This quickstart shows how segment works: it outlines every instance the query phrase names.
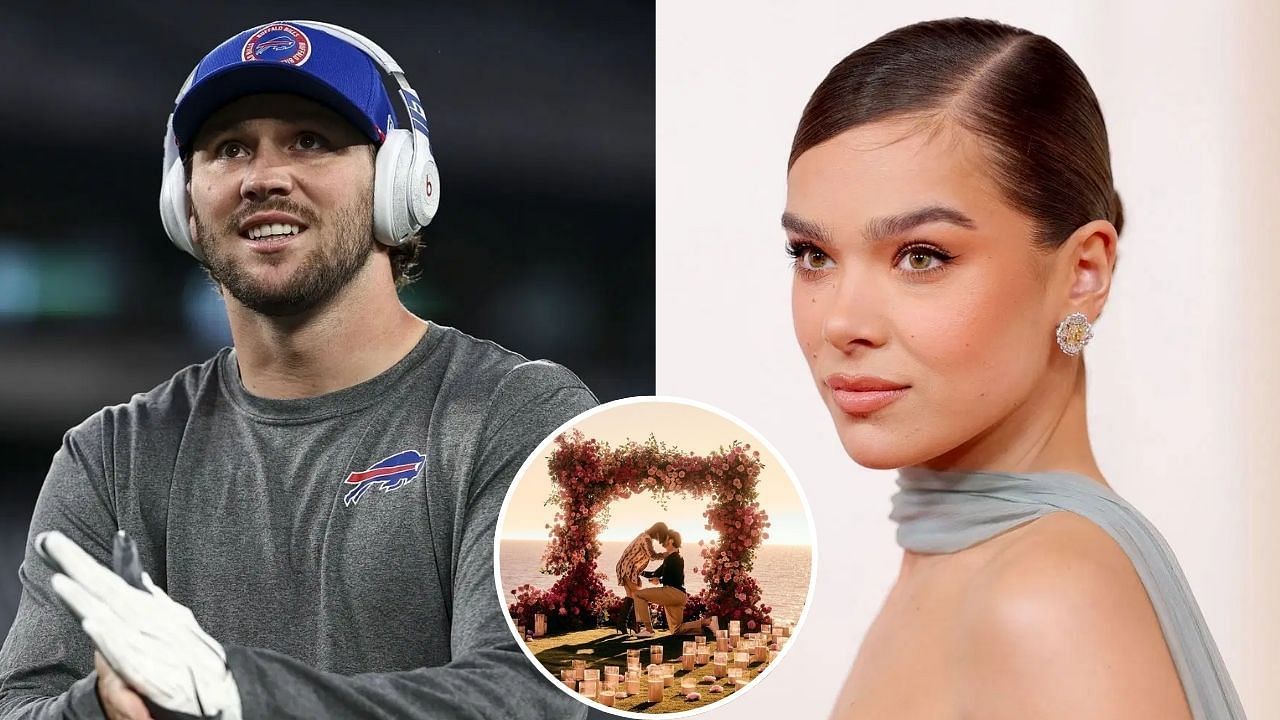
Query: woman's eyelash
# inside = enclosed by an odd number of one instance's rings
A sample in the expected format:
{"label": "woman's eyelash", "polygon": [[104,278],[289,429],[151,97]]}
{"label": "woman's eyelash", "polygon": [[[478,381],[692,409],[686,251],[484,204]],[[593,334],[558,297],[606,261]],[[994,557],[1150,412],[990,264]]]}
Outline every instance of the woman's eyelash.
{"label": "woman's eyelash", "polygon": [[812,243],[796,240],[788,240],[785,247],[785,251],[790,258],[796,260],[805,255],[808,251],[814,247]]}
{"label": "woman's eyelash", "polygon": [[955,256],[931,244],[918,241],[906,241],[898,250],[894,256],[893,264],[895,268],[906,258],[913,255],[925,255],[937,259],[940,264],[931,268],[907,271],[916,274],[934,272],[942,269],[953,260]]}

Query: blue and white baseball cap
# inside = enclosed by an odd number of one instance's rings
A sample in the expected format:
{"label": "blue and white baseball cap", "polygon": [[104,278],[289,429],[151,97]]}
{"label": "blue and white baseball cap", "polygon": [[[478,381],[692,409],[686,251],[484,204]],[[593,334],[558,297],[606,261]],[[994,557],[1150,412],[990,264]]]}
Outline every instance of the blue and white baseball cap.
{"label": "blue and white baseball cap", "polygon": [[246,30],[223,42],[202,59],[177,98],[172,117],[172,129],[179,153],[185,157],[200,127],[219,108],[243,96],[262,93],[287,93],[303,96],[321,103],[339,113],[379,146],[388,130],[395,127],[394,111],[385,75],[369,54],[348,40],[305,21],[277,21]]}

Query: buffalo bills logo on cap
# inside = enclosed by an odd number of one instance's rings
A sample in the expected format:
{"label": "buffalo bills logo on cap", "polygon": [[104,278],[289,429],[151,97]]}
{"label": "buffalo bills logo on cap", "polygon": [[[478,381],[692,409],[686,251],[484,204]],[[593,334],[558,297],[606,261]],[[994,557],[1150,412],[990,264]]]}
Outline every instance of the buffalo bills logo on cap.
{"label": "buffalo bills logo on cap", "polygon": [[309,59],[311,52],[311,41],[299,28],[289,24],[277,23],[263,27],[248,38],[242,49],[242,61],[258,60],[280,62],[293,65],[302,65]]}
{"label": "buffalo bills logo on cap", "polygon": [[410,482],[420,474],[423,465],[424,457],[421,453],[411,450],[406,450],[388,457],[374,464],[366,470],[350,473],[343,484],[354,486],[343,496],[345,506],[353,506],[369,491],[376,487],[381,487],[384,493],[394,490]]}

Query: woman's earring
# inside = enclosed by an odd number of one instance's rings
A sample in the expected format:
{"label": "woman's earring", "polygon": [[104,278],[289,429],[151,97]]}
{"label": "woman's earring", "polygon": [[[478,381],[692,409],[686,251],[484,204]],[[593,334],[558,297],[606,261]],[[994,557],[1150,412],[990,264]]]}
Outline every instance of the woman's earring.
{"label": "woman's earring", "polygon": [[1058,344],[1062,352],[1069,356],[1077,356],[1093,337],[1091,325],[1084,314],[1076,312],[1067,316],[1057,327],[1056,335]]}

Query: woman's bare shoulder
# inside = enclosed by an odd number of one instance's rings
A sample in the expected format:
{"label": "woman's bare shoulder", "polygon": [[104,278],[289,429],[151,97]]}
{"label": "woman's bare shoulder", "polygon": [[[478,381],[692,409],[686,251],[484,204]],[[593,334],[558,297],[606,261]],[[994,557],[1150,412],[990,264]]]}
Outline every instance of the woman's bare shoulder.
{"label": "woman's bare shoulder", "polygon": [[966,704],[976,716],[998,720],[1002,718],[1129,718],[1133,717],[1190,718],[1177,674],[1146,590],[1124,551],[1097,525],[1074,513],[1060,512],[1042,518],[1000,538],[966,591],[959,614],[965,652]]}

